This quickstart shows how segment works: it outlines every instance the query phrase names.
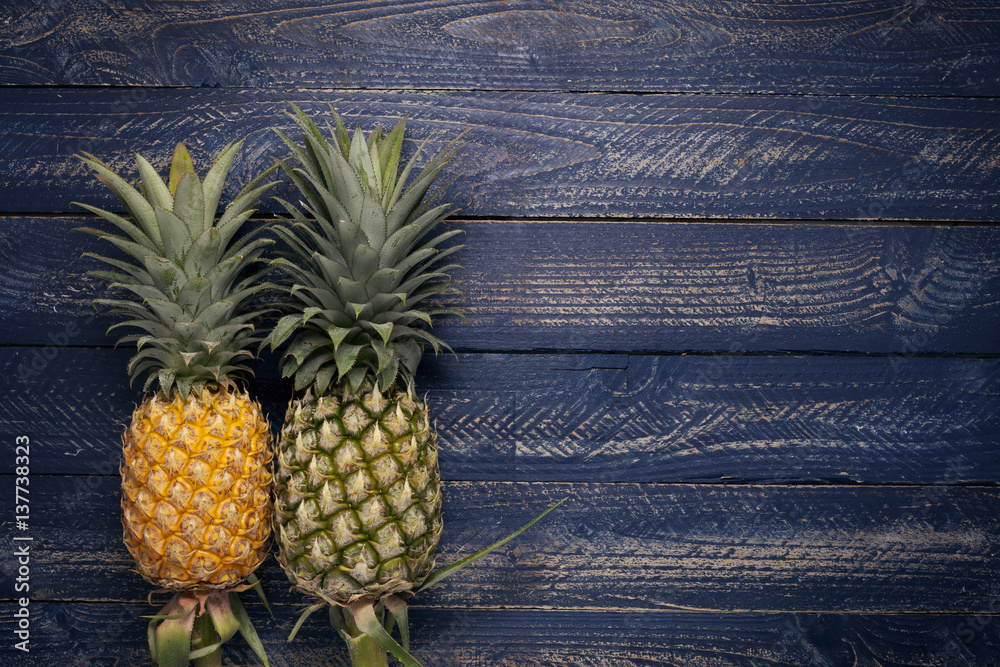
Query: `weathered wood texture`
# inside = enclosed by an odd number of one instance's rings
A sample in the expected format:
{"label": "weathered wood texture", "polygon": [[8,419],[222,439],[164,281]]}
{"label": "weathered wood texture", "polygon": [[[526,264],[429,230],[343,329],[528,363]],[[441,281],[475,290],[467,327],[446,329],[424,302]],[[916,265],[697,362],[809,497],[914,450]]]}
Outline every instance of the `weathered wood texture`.
{"label": "weathered wood texture", "polygon": [[412,137],[417,140],[437,129],[442,140],[469,128],[468,143],[448,169],[463,176],[444,193],[467,216],[571,216],[867,220],[1000,220],[1000,108],[994,99],[929,99],[828,97],[544,94],[536,93],[426,93],[160,89],[108,90],[31,89],[12,91],[0,99],[0,146],[6,158],[0,165],[0,212],[67,212],[78,199],[102,205],[112,199],[72,154],[86,150],[108,160],[116,169],[132,171],[129,155],[135,149],[163,168],[176,141],[187,140],[202,165],[229,141],[249,134],[248,144],[235,169],[233,192],[285,149],[268,127],[293,128],[284,114],[289,99],[318,114],[332,103],[352,122],[363,117],[368,127],[411,115]]}
{"label": "weathered wood texture", "polygon": [[[305,2],[240,0],[230,3],[13,0],[0,11],[0,406],[0,521],[14,516],[14,437],[32,437],[30,522],[32,654],[12,650],[14,534],[0,537],[0,665],[125,665],[145,661],[146,586],[121,543],[117,476],[121,428],[139,394],[124,379],[128,350],[114,350],[88,303],[101,292],[80,252],[105,250],[71,228],[89,220],[71,203],[115,204],[73,153],[91,151],[128,174],[134,149],[164,168],[175,142],[186,139],[199,166],[231,140],[249,135],[229,195],[284,149],[269,127],[289,128],[286,101],[318,114],[332,105],[367,128],[409,116],[413,141],[438,133],[433,146],[467,128],[469,142],[446,175],[461,175],[443,194],[460,212],[465,320],[443,321],[436,331],[461,354],[425,360],[418,381],[438,422],[447,522],[439,562],[451,562],[518,526],[559,497],[571,500],[528,533],[414,601],[414,651],[429,665],[637,666],[642,665],[1000,665],[1000,226],[1000,15],[988,3],[729,3],[716,0],[570,0]],[[283,642],[301,603],[272,559],[262,570],[277,617],[251,604],[274,665],[346,665],[346,655],[321,618],[312,618],[294,644]],[[261,361],[255,389],[277,426],[290,393],[271,356]],[[257,664],[239,640],[223,653],[237,664]]]}
{"label": "weathered wood texture", "polygon": [[152,1],[112,7],[103,2],[39,2],[8,2],[0,23],[0,83],[23,85],[152,85],[171,86],[507,89],[621,91],[765,92],[936,95],[997,95],[1000,91],[995,72],[1000,63],[1000,26],[993,7],[975,2],[906,5],[895,2],[730,3],[683,0],[679,2],[510,0],[503,2],[365,2],[239,1],[221,5]]}
{"label": "weathered wood texture", "polygon": [[[445,479],[475,481],[655,482],[807,482],[915,484],[990,483],[1000,478],[1000,359],[900,357],[562,355],[462,354],[457,360],[447,356],[425,359],[417,383],[427,395],[439,434],[441,464]],[[55,348],[0,348],[0,374],[9,380],[0,390],[0,439],[10,442],[20,434],[33,438],[33,472],[110,475],[117,471],[122,430],[140,394],[128,385],[124,371],[129,351]],[[291,386],[276,379],[276,361],[269,359],[258,367],[254,389],[263,399],[274,425],[280,424]],[[2,449],[0,469],[12,470],[14,448]]]}
{"label": "weathered wood texture", "polygon": [[[510,532],[559,498],[570,497],[566,504],[516,540],[414,599],[414,606],[583,610],[798,611],[870,613],[921,612],[990,613],[996,611],[996,581],[1000,573],[1000,555],[994,547],[1000,534],[1000,489],[983,487],[801,486],[493,483],[450,482],[443,489],[446,528],[438,552],[438,563],[448,564]],[[33,600],[142,602],[150,587],[132,571],[133,561],[121,543],[119,482],[114,476],[37,476],[32,477],[31,533],[31,588]],[[268,583],[269,598],[289,604],[303,600],[300,594],[288,591],[283,574],[272,559],[259,570]],[[14,542],[9,531],[0,538],[0,552],[5,571],[12,572]],[[0,599],[13,598],[13,580],[0,581]]]}
{"label": "weathered wood texture", "polygon": [[[454,301],[467,319],[448,318],[436,327],[456,350],[581,350],[639,352],[687,351],[737,353],[783,350],[911,354],[1000,352],[1000,308],[1000,226],[862,226],[843,224],[808,224],[496,222],[456,221],[466,247],[456,258],[466,268],[456,274],[466,294]],[[63,345],[109,345],[115,338],[104,333],[110,321],[96,316],[90,301],[105,287],[85,273],[104,266],[81,253],[115,253],[108,243],[73,229],[82,226],[111,227],[94,217],[0,217],[0,323],[6,344],[48,345],[60,339]]]}
{"label": "weathered wood texture", "polygon": [[[651,665],[684,665],[728,667],[877,664],[886,665],[988,665],[1000,645],[1000,619],[993,615],[883,615],[668,612],[658,613],[416,609],[410,611],[414,654],[428,665],[460,665],[464,667],[587,667],[604,663],[622,667],[647,667]],[[145,641],[146,622],[138,616],[151,614],[154,608],[139,604],[33,604],[31,620],[39,641],[30,654],[18,656],[10,663],[23,667],[139,665],[148,659]],[[294,643],[285,643],[296,615],[294,606],[276,604],[274,620],[245,596],[273,667],[348,667],[346,651],[319,613],[304,625]],[[246,644],[238,638],[226,646],[226,664],[258,665]],[[13,606],[0,603],[0,633],[11,636]]]}

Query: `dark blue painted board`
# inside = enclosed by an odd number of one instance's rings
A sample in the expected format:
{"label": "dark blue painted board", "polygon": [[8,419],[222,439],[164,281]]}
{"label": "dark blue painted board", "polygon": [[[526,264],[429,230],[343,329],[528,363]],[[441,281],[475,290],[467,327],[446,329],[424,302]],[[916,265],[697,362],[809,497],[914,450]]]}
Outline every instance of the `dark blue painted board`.
{"label": "dark blue painted board", "polygon": [[244,0],[217,5],[151,1],[118,7],[101,2],[41,3],[18,2],[0,31],[0,83],[27,85],[162,85],[171,86],[507,89],[614,91],[779,92],[818,94],[996,95],[1000,31],[991,6],[969,1],[910,5],[884,0],[860,4],[846,0],[818,3],[638,2],[634,0],[578,0],[556,3],[539,0],[514,0],[502,3],[328,2],[275,1],[263,3]]}
{"label": "dark blue painted board", "polygon": [[[604,482],[797,482],[929,484],[994,483],[1000,479],[1000,359],[777,356],[515,355],[465,354],[426,359],[417,380],[419,391],[426,392],[438,431],[442,474],[446,480]],[[140,396],[137,388],[129,389],[124,371],[128,352],[69,348],[51,351],[52,358],[45,361],[37,347],[0,349],[0,372],[9,384],[0,387],[0,439],[28,435],[35,442],[34,472],[112,474],[118,471],[122,430]],[[287,382],[277,382],[276,363],[258,369],[255,387],[277,428],[292,390]],[[2,471],[14,466],[13,448],[0,455]],[[32,370],[48,363],[36,376]]]}
{"label": "dark blue painted board", "polygon": [[0,98],[0,146],[6,158],[0,165],[0,212],[68,212],[77,199],[104,205],[111,199],[72,154],[86,149],[124,171],[136,149],[163,169],[176,141],[189,140],[195,160],[202,166],[229,141],[249,135],[244,155],[236,162],[233,192],[286,150],[268,127],[293,128],[283,114],[286,100],[298,102],[316,115],[334,104],[350,122],[391,124],[409,115],[414,141],[438,130],[441,140],[469,128],[468,143],[445,173],[462,175],[444,194],[468,216],[575,216],[625,218],[848,219],[1000,221],[1000,133],[1000,107],[993,98],[913,99],[887,97],[616,95],[434,92],[422,93],[317,91],[150,89],[17,89]]}
{"label": "dark blue painted board", "polygon": [[[1000,557],[993,546],[1000,535],[1000,489],[977,487],[929,487],[582,484],[446,482],[443,486],[445,528],[436,560],[447,565],[513,531],[559,499],[569,497],[567,503],[506,546],[419,595],[413,604],[444,607],[586,610],[714,611],[942,612],[987,613],[993,610]],[[121,542],[119,479],[115,476],[34,476],[30,525],[33,597],[55,601],[142,602],[151,587],[132,571],[133,561]],[[285,578],[272,558],[259,570],[272,600],[288,603],[302,598],[286,589]],[[11,598],[13,581],[0,582],[0,598]],[[0,537],[0,547],[12,553],[11,532]]]}
{"label": "dark blue painted board", "polygon": [[[651,665],[709,663],[721,667],[799,667],[810,664],[847,665],[855,660],[875,664],[929,664],[991,667],[1000,643],[1000,624],[995,617],[964,615],[888,615],[677,612],[651,613],[537,611],[533,610],[459,610],[416,608],[410,610],[413,655],[434,667],[558,667],[594,665],[599,656],[619,667],[647,667]],[[16,656],[8,646],[0,647],[0,656],[10,656],[13,664],[25,667],[61,665],[137,665],[147,660],[145,634],[147,621],[138,616],[151,614],[156,608],[141,604],[42,604],[31,607],[32,638],[30,654]],[[243,595],[273,666],[290,667],[348,664],[346,650],[327,624],[325,614],[317,613],[306,622],[292,643],[284,642],[296,619],[297,607],[275,604],[275,618],[271,620],[253,595]],[[225,647],[223,657],[243,666],[257,664],[248,646],[238,637]],[[0,604],[0,632],[11,636],[14,610],[10,604]]]}
{"label": "dark blue painted board", "polygon": [[[849,224],[785,224],[562,222],[476,222],[460,220],[453,223],[467,247],[455,257],[465,268],[453,274],[464,294],[450,302],[464,311],[466,319],[446,318],[436,326],[438,334],[459,350],[575,350],[637,352],[765,352],[785,350],[912,354],[1000,353],[1000,226],[880,226]],[[83,225],[111,228],[99,218],[7,216],[0,221],[0,343],[28,345],[109,345],[119,336],[104,333],[112,321],[96,317],[91,301],[106,294],[104,284],[84,274],[104,266],[81,253],[115,253],[111,245],[73,229]]]}

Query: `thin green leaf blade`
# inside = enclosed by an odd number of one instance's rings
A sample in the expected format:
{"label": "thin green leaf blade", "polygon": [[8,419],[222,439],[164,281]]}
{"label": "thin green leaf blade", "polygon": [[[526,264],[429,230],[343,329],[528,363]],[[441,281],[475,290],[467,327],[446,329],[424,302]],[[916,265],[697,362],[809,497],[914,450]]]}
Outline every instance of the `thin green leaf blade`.
{"label": "thin green leaf blade", "polygon": [[393,619],[400,629],[401,644],[404,649],[408,651],[410,647],[410,640],[408,618],[408,608],[406,602],[401,598],[395,595],[391,595],[385,597],[381,600],[392,616]]}
{"label": "thin green leaf blade", "polygon": [[306,620],[310,615],[328,605],[324,602],[319,602],[307,607],[299,617],[288,637],[286,641],[288,642],[292,642]]}
{"label": "thin green leaf blade", "polygon": [[467,565],[476,561],[503,545],[511,541],[561,505],[570,498],[566,497],[554,504],[518,530],[483,549],[463,558],[449,566],[433,572],[415,592],[424,590],[434,585]]}
{"label": "thin green leaf blade", "polygon": [[422,667],[421,663],[415,659],[412,655],[391,637],[376,617],[373,606],[371,602],[358,601],[350,605],[350,609],[357,627],[397,658],[405,667]]}
{"label": "thin green leaf blade", "polygon": [[269,667],[269,662],[263,645],[237,593],[229,593],[231,609],[239,624],[239,631],[251,648],[266,667]]}

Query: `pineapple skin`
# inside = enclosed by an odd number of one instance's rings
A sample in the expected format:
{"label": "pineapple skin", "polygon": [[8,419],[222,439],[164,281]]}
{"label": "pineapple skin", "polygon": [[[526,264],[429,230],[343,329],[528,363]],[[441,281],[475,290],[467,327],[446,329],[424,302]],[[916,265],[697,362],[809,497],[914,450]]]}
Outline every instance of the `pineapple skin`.
{"label": "pineapple skin", "polygon": [[435,432],[430,428],[426,403],[416,398],[411,387],[384,396],[368,382],[357,395],[344,388],[339,395],[314,396],[310,391],[290,403],[279,444],[276,476],[275,530],[278,543],[278,559],[292,583],[304,593],[344,605],[361,600],[375,600],[387,595],[404,595],[423,583],[434,567],[434,555],[442,530],[440,475]]}
{"label": "pineapple skin", "polygon": [[205,387],[183,399],[175,392],[171,400],[158,393],[146,398],[135,411],[123,438],[122,511],[125,544],[136,561],[138,571],[148,582],[168,590],[224,589],[238,584],[255,570],[268,554],[273,508],[270,494],[272,485],[272,433],[259,405],[244,392],[230,388]]}

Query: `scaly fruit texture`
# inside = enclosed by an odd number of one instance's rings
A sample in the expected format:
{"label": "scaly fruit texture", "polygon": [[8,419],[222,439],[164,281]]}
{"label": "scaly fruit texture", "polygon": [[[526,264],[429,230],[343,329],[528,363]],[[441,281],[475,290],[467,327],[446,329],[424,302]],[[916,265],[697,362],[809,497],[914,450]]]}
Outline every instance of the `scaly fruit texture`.
{"label": "scaly fruit texture", "polygon": [[274,263],[288,276],[285,285],[295,312],[280,319],[270,336],[273,349],[292,338],[284,357],[283,374],[294,377],[295,389],[303,394],[291,401],[278,448],[275,519],[280,563],[297,588],[330,604],[357,609],[397,603],[422,584],[431,571],[442,527],[440,482],[435,433],[430,427],[426,403],[416,396],[412,381],[426,343],[438,350],[447,345],[421,327],[438,315],[455,312],[427,299],[456,291],[448,274],[455,266],[441,263],[460,246],[440,247],[459,231],[428,235],[448,215],[450,204],[431,206],[428,191],[458,149],[459,137],[446,144],[408,183],[424,144],[399,171],[405,121],[400,121],[387,135],[379,128],[365,137],[359,126],[351,136],[335,111],[327,135],[300,109],[293,106],[291,117],[302,131],[302,146],[277,130],[300,166],[281,165],[303,199],[299,206],[280,200],[295,222],[274,229],[290,250]]}
{"label": "scaly fruit texture", "polygon": [[176,146],[167,184],[144,157],[134,154],[141,182],[139,191],[91,154],[80,156],[122,203],[130,218],[84,204],[79,205],[113,224],[122,234],[82,227],[120,250],[118,258],[87,253],[115,270],[90,272],[125,297],[96,299],[95,306],[106,306],[120,319],[114,326],[140,330],[117,341],[136,345],[137,351],[127,366],[132,381],[145,375],[145,396],[123,437],[122,502],[124,541],[144,579],[161,588],[178,592],[153,624],[152,659],[162,665],[187,665],[194,626],[197,655],[211,654],[239,628],[255,648],[260,646],[235,593],[267,555],[271,530],[272,437],[262,410],[240,386],[259,338],[251,321],[263,312],[254,308],[254,299],[268,286],[260,281],[266,268],[260,256],[272,241],[245,227],[258,198],[274,184],[261,184],[274,169],[254,179],[217,218],[216,214],[226,178],[242,141],[223,148],[201,181],[183,144]]}
{"label": "scaly fruit texture", "polygon": [[339,395],[313,396],[310,390],[289,408],[283,431],[284,446],[279,454],[279,497],[277,518],[281,549],[279,560],[298,589],[313,596],[347,604],[362,598],[377,599],[387,595],[407,593],[426,579],[433,566],[433,555],[442,530],[440,484],[435,436],[429,425],[426,405],[415,396],[411,386],[385,395],[374,387],[355,395],[344,386]]}
{"label": "scaly fruit texture", "polygon": [[121,467],[124,541],[144,579],[162,588],[176,590],[197,588],[218,589],[234,587],[248,577],[268,554],[270,532],[271,438],[268,424],[258,405],[243,392],[205,386],[198,392],[192,391],[185,401],[177,392],[167,401],[158,394],[146,398],[134,413],[125,438],[124,461]]}

